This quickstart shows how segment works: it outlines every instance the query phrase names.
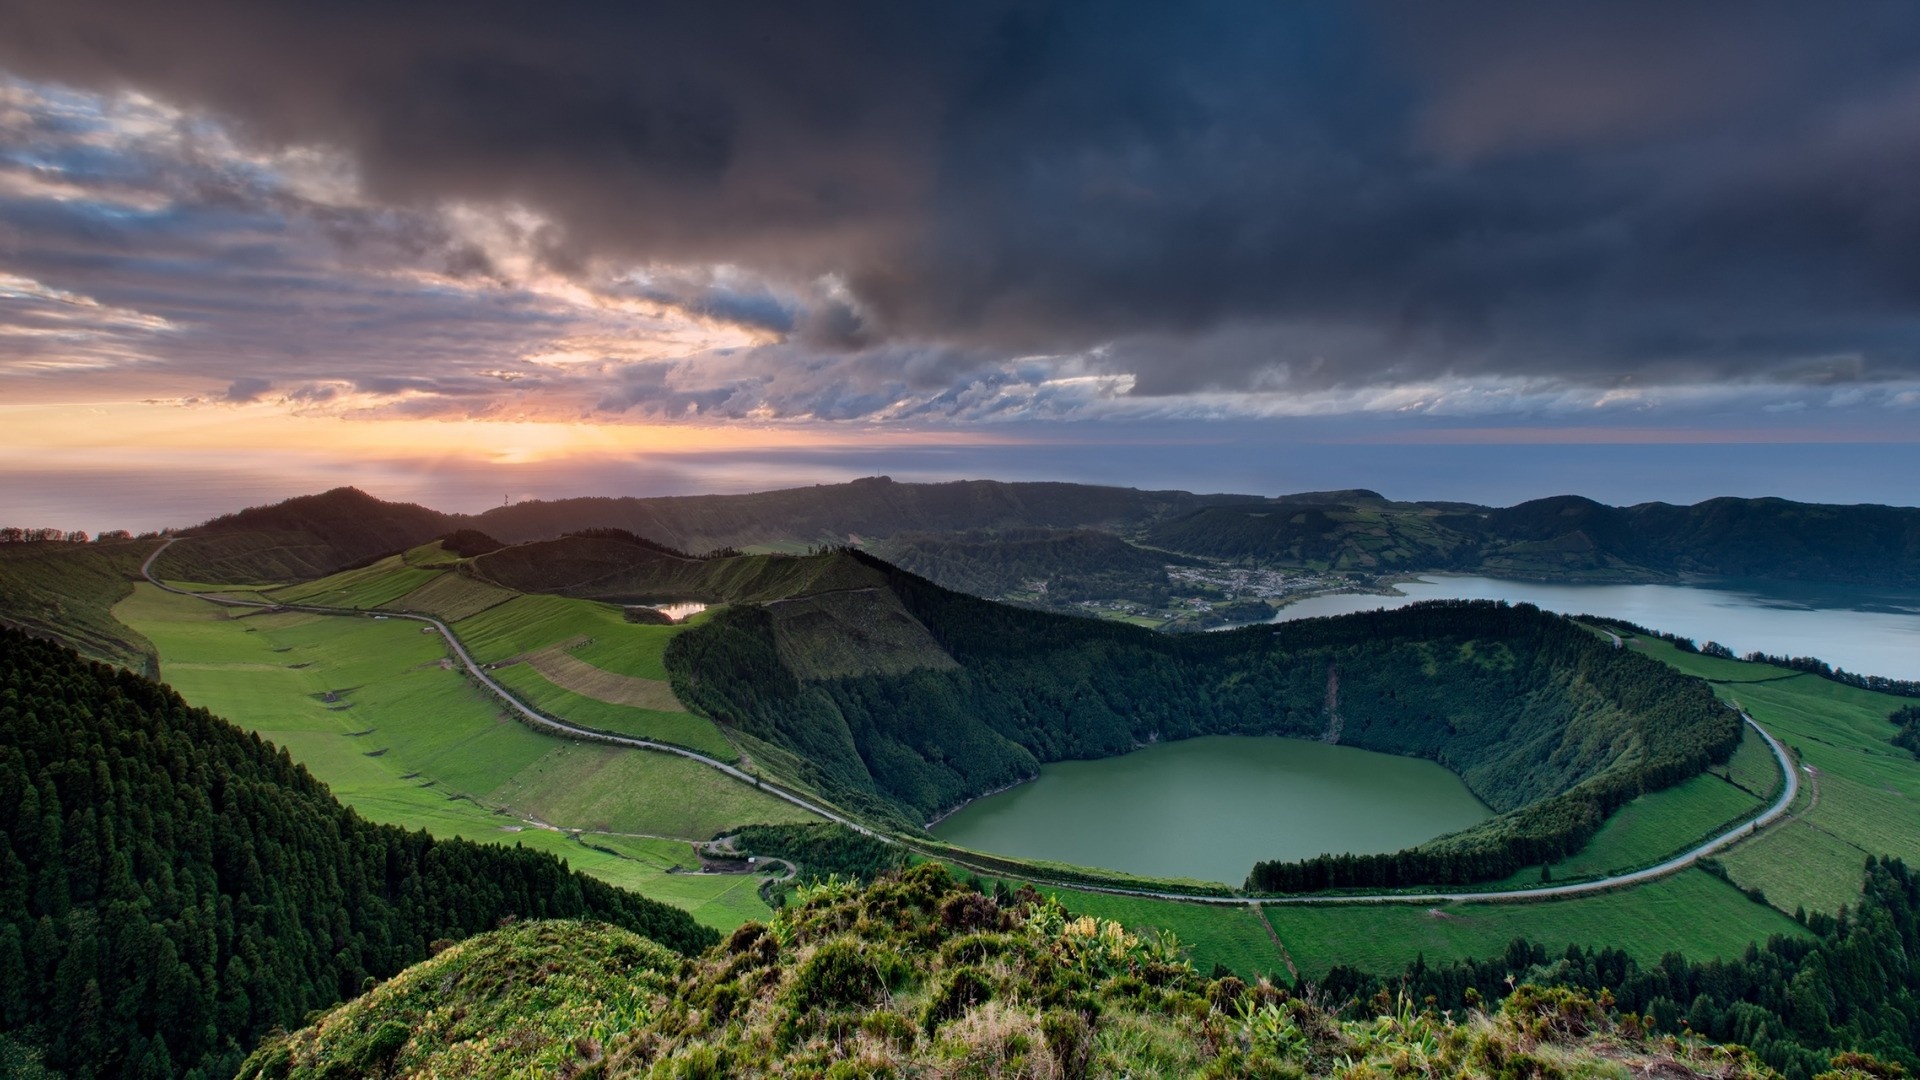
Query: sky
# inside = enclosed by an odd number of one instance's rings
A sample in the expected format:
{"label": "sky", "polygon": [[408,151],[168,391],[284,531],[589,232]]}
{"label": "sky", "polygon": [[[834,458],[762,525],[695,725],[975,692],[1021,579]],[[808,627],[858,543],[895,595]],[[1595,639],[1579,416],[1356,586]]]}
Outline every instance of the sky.
{"label": "sky", "polygon": [[1288,4],[1247,3],[645,4],[0,1],[0,431],[0,516],[29,526],[152,528],[344,483],[457,511],[531,497],[753,490],[887,474],[906,481],[990,476],[1266,493],[1340,487],[1501,504],[1570,491],[1617,503],[1766,495],[1835,502],[1920,503],[1920,76],[1920,7],[1904,2]]}

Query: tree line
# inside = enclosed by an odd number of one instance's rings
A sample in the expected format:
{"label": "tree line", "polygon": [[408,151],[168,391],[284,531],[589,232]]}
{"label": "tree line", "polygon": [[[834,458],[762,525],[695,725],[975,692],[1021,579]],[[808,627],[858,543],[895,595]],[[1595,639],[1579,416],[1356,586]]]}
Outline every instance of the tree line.
{"label": "tree line", "polygon": [[72,1077],[229,1076],[261,1033],[298,1025],[311,1010],[335,1003],[427,956],[438,941],[460,939],[514,917],[593,917],[625,927],[689,954],[717,938],[680,911],[568,870],[564,861],[544,852],[451,840],[364,821],[281,750],[180,699],[168,687],[10,629],[0,629],[0,1034],[43,1048],[48,1066]]}
{"label": "tree line", "polygon": [[1920,706],[1908,706],[1897,710],[1889,715],[1889,720],[1896,725],[1897,729],[1892,739],[1893,744],[1920,758]]}
{"label": "tree line", "polygon": [[63,530],[55,528],[26,528],[14,526],[0,527],[0,544],[17,543],[60,542],[82,544],[90,542],[109,543],[140,539],[156,539],[166,534],[159,532],[147,532],[136,535],[129,530],[123,529],[106,530],[91,536],[86,530]]}

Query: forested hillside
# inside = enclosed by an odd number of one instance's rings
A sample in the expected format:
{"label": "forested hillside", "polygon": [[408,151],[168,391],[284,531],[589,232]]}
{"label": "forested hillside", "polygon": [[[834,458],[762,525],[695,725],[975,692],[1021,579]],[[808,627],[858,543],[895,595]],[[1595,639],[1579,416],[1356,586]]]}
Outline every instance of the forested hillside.
{"label": "forested hillside", "polygon": [[869,477],[845,483],[744,494],[637,498],[590,498],[525,502],[477,515],[475,527],[509,542],[546,538],[589,527],[619,527],[690,552],[776,542],[835,543],[921,531],[952,532],[1023,527],[1132,529],[1209,504],[1255,500],[1254,496],[1211,495],[1063,483],[976,480],[941,483],[897,483],[886,477]]}
{"label": "forested hillside", "polygon": [[1195,564],[1200,560],[1166,551],[1147,551],[1106,532],[1094,529],[1012,529],[997,533],[971,531],[955,535],[909,533],[867,545],[866,549],[897,566],[956,590],[990,598],[1023,592],[1037,592],[1054,602],[1122,596],[1165,600],[1167,579],[1165,566]]}
{"label": "forested hillside", "polygon": [[460,518],[413,504],[384,502],[350,486],[222,516],[183,532],[196,539],[192,545],[176,545],[157,560],[156,567],[161,576],[180,580],[217,583],[285,581],[319,577],[410,548],[459,528]]}
{"label": "forested hillside", "polygon": [[429,955],[435,943],[491,929],[507,918],[594,917],[689,953],[708,946],[716,935],[679,911],[575,873],[551,855],[427,836],[361,820],[285,754],[141,676],[84,660],[72,651],[12,630],[0,630],[0,1034],[44,1047],[47,1064],[71,1077],[226,1076],[265,1031],[298,1025],[310,1010],[333,1004]]}
{"label": "forested hillside", "polygon": [[1110,756],[1154,740],[1209,734],[1265,734],[1328,739],[1371,749],[1431,758],[1456,771],[1501,817],[1393,860],[1348,867],[1338,881],[1268,874],[1255,887],[1276,889],[1490,879],[1578,848],[1614,808],[1642,792],[1674,784],[1731,753],[1740,723],[1705,687],[1553,615],[1484,602],[1430,603],[1401,610],[1181,637],[998,605],[947,590],[857,553],[955,662],[952,667],[810,679],[784,661],[773,615],[758,607],[733,607],[673,640],[666,661],[680,699],[757,740],[790,751],[806,781],[859,810],[921,822],[970,797],[1033,775],[1042,761]]}
{"label": "forested hillside", "polygon": [[1683,574],[1895,586],[1920,585],[1920,509],[1882,506],[1831,506],[1772,499],[1719,498],[1690,506],[1651,503],[1615,508],[1573,495],[1541,499],[1502,509],[1451,503],[1392,502],[1367,491],[1207,507],[1148,528],[1143,538],[1155,546],[1196,555],[1371,572],[1458,570],[1509,576],[1588,580],[1649,580]]}

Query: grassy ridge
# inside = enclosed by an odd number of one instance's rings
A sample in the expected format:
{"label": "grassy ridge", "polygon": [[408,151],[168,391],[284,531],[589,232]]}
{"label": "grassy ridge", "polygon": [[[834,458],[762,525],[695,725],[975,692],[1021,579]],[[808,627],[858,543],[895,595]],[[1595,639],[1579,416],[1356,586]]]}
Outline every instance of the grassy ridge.
{"label": "grassy ridge", "polygon": [[112,616],[111,608],[130,593],[142,562],[157,547],[158,541],[133,541],[98,544],[72,544],[60,540],[0,544],[0,622],[67,644],[87,656],[150,675],[157,671],[153,643]]}
{"label": "grassy ridge", "polygon": [[392,609],[403,609],[433,615],[449,623],[465,619],[514,598],[517,594],[482,583],[461,572],[450,571],[441,574],[386,606]]}
{"label": "grassy ridge", "polygon": [[285,603],[365,609],[376,608],[396,601],[440,576],[440,570],[409,565],[403,555],[394,555],[365,567],[347,571],[314,581],[274,590],[268,594],[274,600]]}

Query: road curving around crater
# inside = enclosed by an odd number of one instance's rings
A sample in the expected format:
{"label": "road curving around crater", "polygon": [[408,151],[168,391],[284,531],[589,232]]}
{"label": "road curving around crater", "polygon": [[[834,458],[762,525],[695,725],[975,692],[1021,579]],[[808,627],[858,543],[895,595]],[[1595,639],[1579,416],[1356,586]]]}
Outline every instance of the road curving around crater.
{"label": "road curving around crater", "polygon": [[[1749,715],[1741,711],[1742,720],[1764,739],[1781,769],[1783,789],[1769,808],[1680,854],[1652,866],[1591,881],[1510,890],[1287,896],[1214,895],[1150,890],[1021,876],[1035,885],[1176,902],[1222,905],[1418,904],[1453,902],[1524,902],[1591,895],[1639,885],[1675,874],[1784,818],[1800,791],[1799,774],[1785,748]],[[583,728],[533,708],[491,677],[470,655],[454,631],[437,617],[383,610],[381,616],[432,625],[469,674],[528,723],[577,739],[677,755],[705,765],[829,821],[927,857],[968,865],[963,857],[875,829],[772,782],[695,751],[666,743]],[[169,585],[154,576],[152,568],[159,555],[180,538],[165,540],[142,564],[141,574],[148,582],[165,591],[223,606],[296,611],[314,614],[365,618],[376,613],[356,609],[247,600],[196,592]]]}

